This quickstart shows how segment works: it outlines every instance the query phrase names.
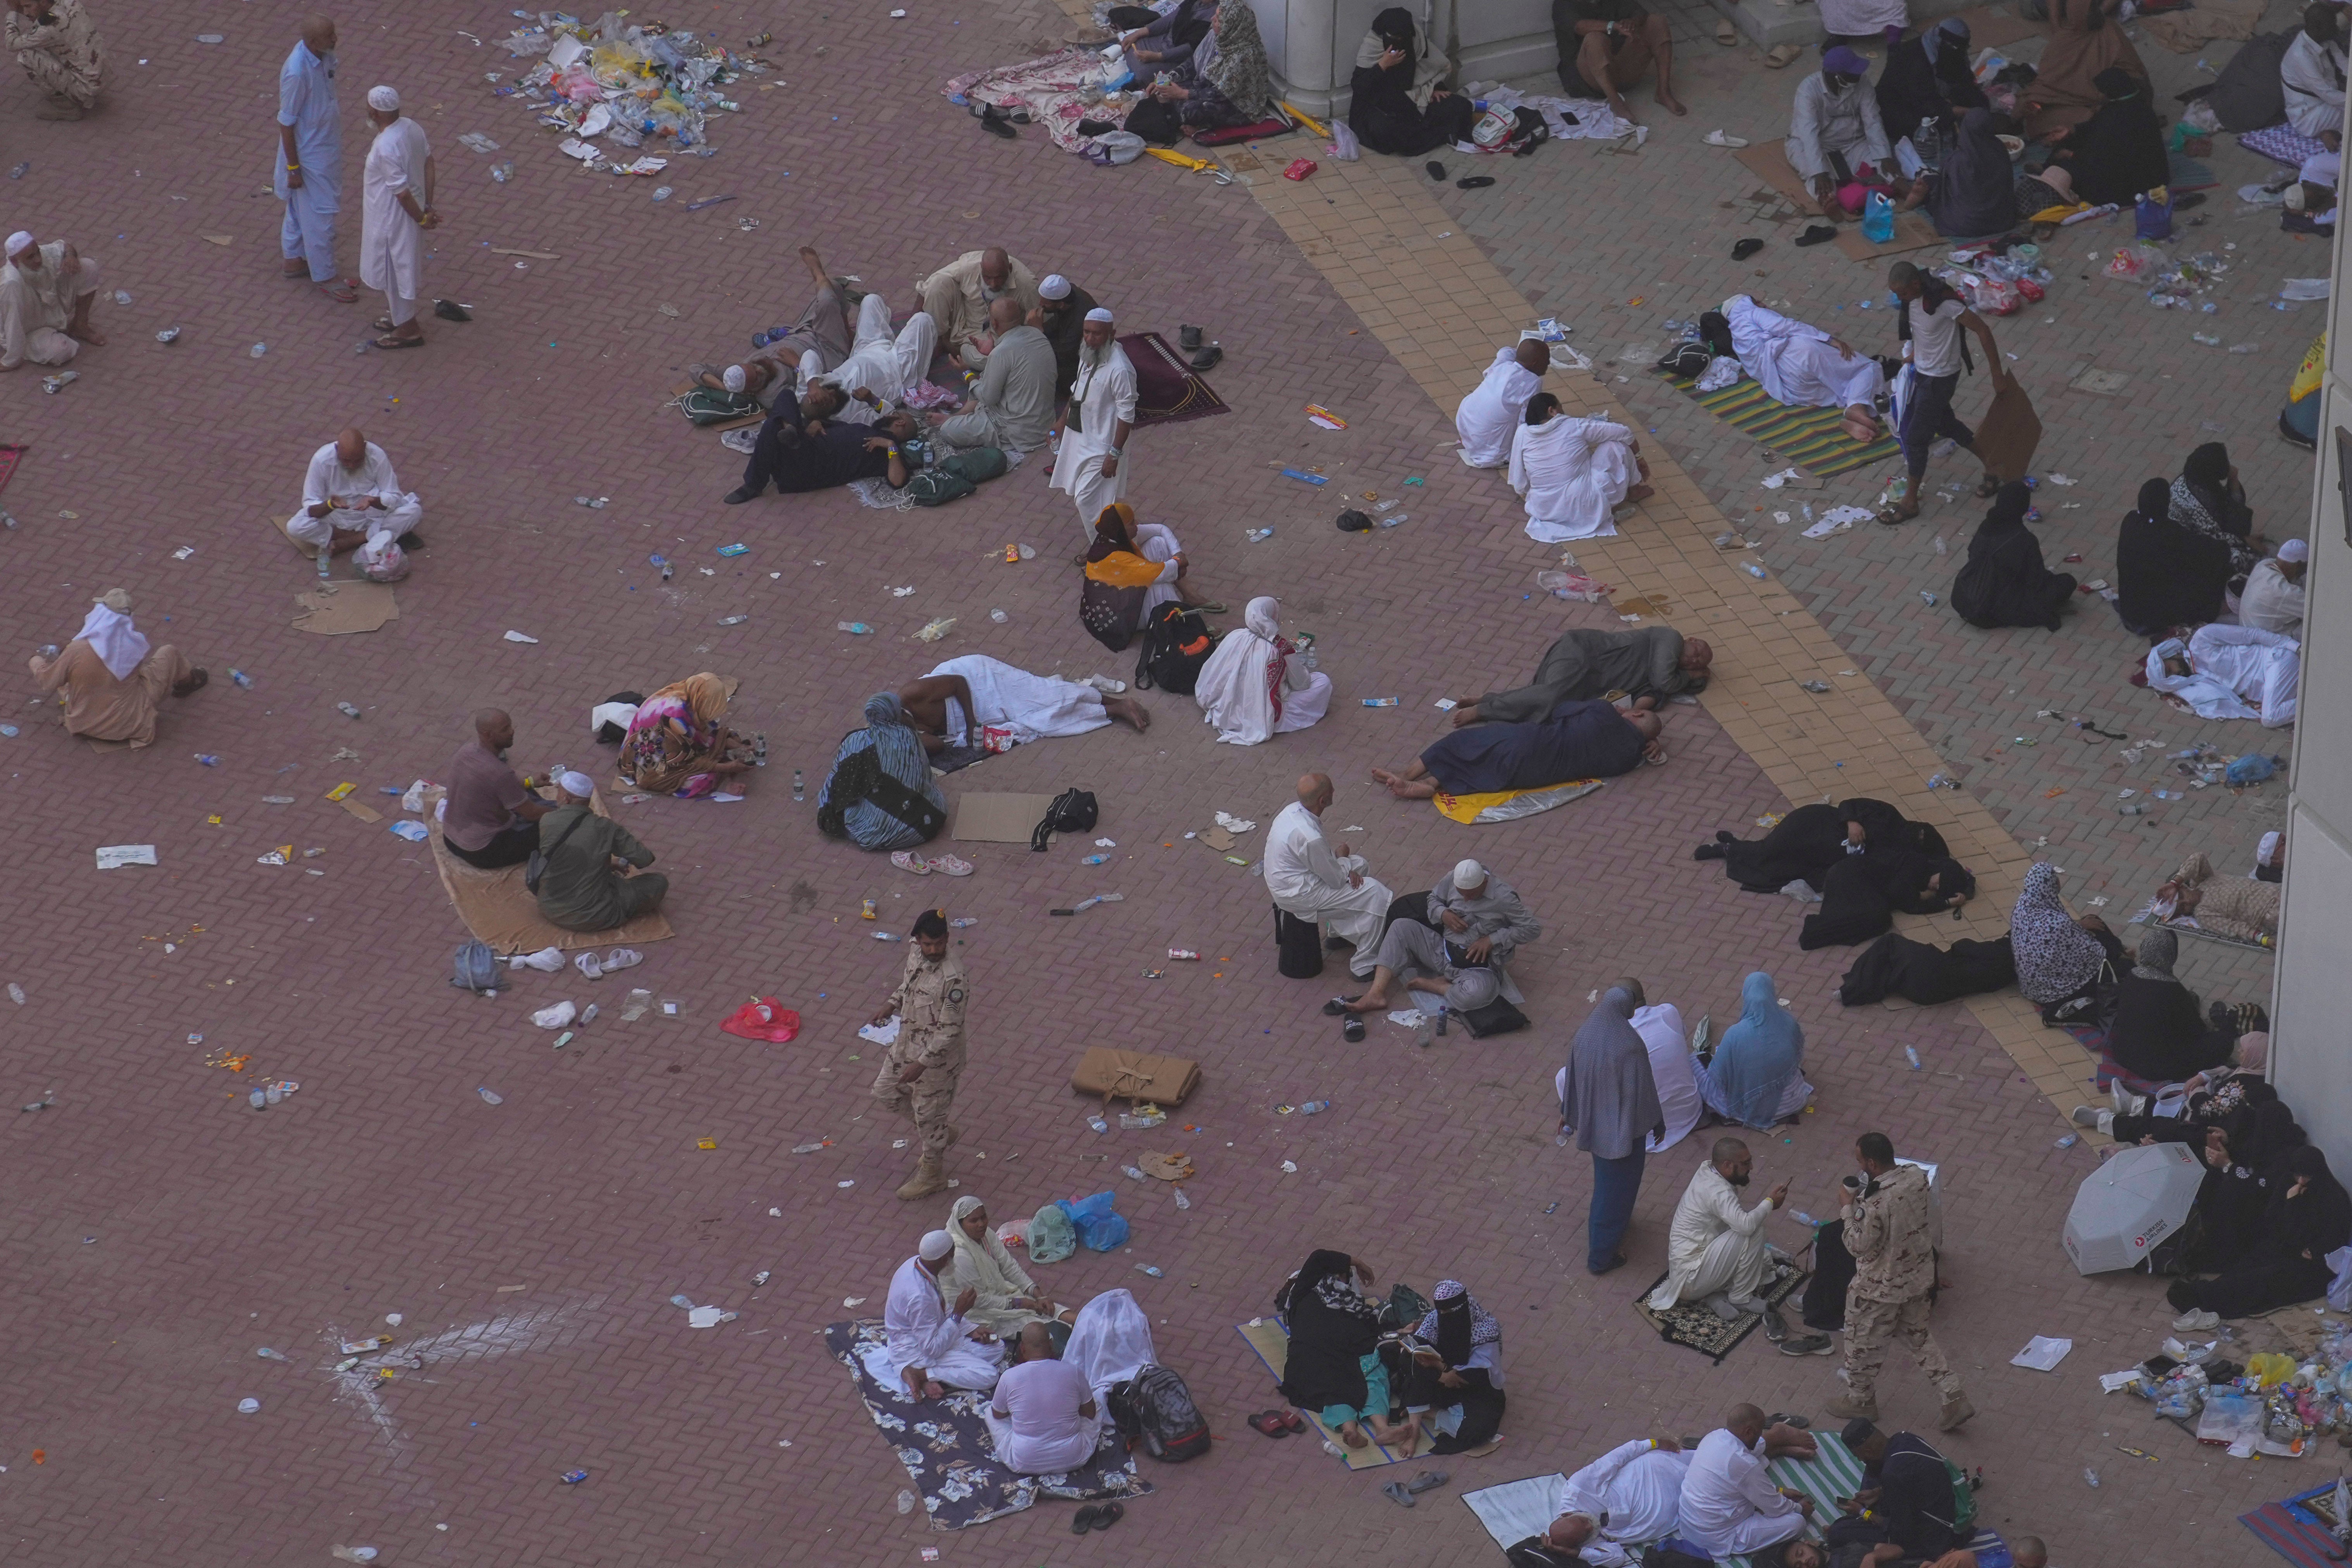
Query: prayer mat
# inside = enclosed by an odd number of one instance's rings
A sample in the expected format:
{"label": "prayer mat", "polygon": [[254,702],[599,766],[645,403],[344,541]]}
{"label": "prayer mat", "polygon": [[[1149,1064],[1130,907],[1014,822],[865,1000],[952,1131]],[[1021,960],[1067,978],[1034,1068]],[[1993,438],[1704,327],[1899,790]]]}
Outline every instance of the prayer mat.
{"label": "prayer mat", "polygon": [[304,612],[290,622],[296,629],[323,636],[347,635],[374,632],[398,615],[394,584],[358,580],[335,580],[294,596]]}
{"label": "prayer mat", "polygon": [[[1667,1342],[1694,1349],[1717,1364],[1763,1321],[1758,1314],[1743,1314],[1737,1321],[1726,1322],[1710,1308],[1697,1301],[1684,1301],[1660,1313],[1648,1306],[1646,1298],[1669,1277],[1664,1272],[1634,1298],[1634,1310]],[[1778,1307],[1809,1277],[1809,1271],[1790,1261],[1774,1259],[1775,1275],[1762,1294],[1767,1303]],[[1799,1331],[1799,1327],[1791,1324],[1791,1333]]]}
{"label": "prayer mat", "polygon": [[2094,1060],[2092,1085],[2096,1091],[2105,1093],[2113,1083],[2120,1081],[2129,1092],[2153,1098],[2164,1088],[2163,1084],[2142,1079],[2131,1074],[2116,1060],[2110,1049],[2107,1032],[2105,1028],[2091,1025],[2067,1025],[2061,1027],[2091,1055]]}
{"label": "prayer mat", "polygon": [[859,1398],[912,1479],[934,1531],[953,1531],[1026,1510],[1042,1497],[1083,1501],[1147,1496],[1156,1489],[1139,1476],[1135,1460],[1115,1439],[1098,1450],[1093,1461],[1062,1475],[1018,1475],[1000,1464],[981,1411],[989,1395],[962,1390],[919,1405],[905,1396],[886,1359],[886,1330],[878,1319],[832,1323],[825,1331],[826,1348],[850,1373]]}
{"label": "prayer mat", "polygon": [[953,841],[1029,844],[1039,823],[1043,821],[1056,797],[1050,795],[969,792],[950,802],[950,817],[948,837]]}
{"label": "prayer mat", "polygon": [[[1920,212],[1897,213],[1893,240],[1880,245],[1864,237],[1858,223],[1839,223],[1834,243],[1843,255],[1859,261],[1948,243]],[[1802,212],[1818,216],[1818,204],[1807,185],[1788,163],[1783,139],[1775,137],[1734,152],[1734,159],[1779,194],[1798,205]]]}
{"label": "prayer mat", "polygon": [[[1255,1352],[1276,1384],[1281,1381],[1286,1363],[1288,1334],[1276,1319],[1265,1318],[1237,1325],[1237,1331]],[[1408,1457],[1371,1440],[1367,1431],[1367,1447],[1360,1449],[1346,1447],[1335,1432],[1325,1426],[1318,1412],[1301,1411],[1312,1432],[1342,1456],[1347,1468],[1352,1471],[1381,1468],[1405,1461]]]}
{"label": "prayer mat", "polygon": [[2176,151],[2168,153],[2168,190],[2170,195],[2177,195],[2214,188],[2220,184],[2219,178],[2207,164]]}
{"label": "prayer mat", "polygon": [[1441,815],[1464,825],[1485,825],[1516,820],[1545,812],[1604,788],[1605,781],[1586,779],[1568,782],[1538,789],[1454,795],[1441,792],[1431,799]]}
{"label": "prayer mat", "polygon": [[1463,1493],[1460,1500],[1468,1506],[1497,1546],[1507,1550],[1518,1542],[1545,1532],[1558,1516],[1560,1497],[1568,1483],[1565,1476],[1557,1472]]}
{"label": "prayer mat", "polygon": [[2164,47],[2177,53],[2193,53],[2210,41],[2221,39],[2244,40],[2252,38],[2266,7],[2265,0],[2197,0],[2193,7],[2137,18],[2137,25]]}
{"label": "prayer mat", "polygon": [[2143,914],[2142,920],[2134,923],[2153,923],[2180,935],[2229,947],[2275,956],[2276,948],[2263,943],[2228,936],[2204,928],[2189,921],[2168,921],[2147,922]]}
{"label": "prayer mat", "polygon": [[1135,368],[1138,389],[1136,428],[1157,424],[1181,422],[1230,413],[1228,406],[1159,333],[1150,332],[1120,336],[1117,341]]}
{"label": "prayer mat", "polygon": [[[524,885],[525,866],[520,864],[491,870],[470,866],[447,851],[436,809],[442,792],[431,790],[425,798],[425,818],[436,870],[460,920],[471,934],[500,956],[530,953],[551,946],[568,951],[614,946],[636,946],[675,936],[674,931],[658,910],[613,930],[593,932],[570,931],[553,925],[540,915],[535,898]],[[591,809],[598,816],[609,816],[599,795],[592,795]]]}
{"label": "prayer mat", "polygon": [[2293,169],[2300,169],[2305,163],[2325,152],[2324,145],[2315,139],[2303,136],[2294,131],[2289,123],[2284,122],[2243,134],[2237,139],[2242,147]]}
{"label": "prayer mat", "polygon": [[[1808,1434],[1815,1439],[1819,1457],[1810,1459],[1790,1457],[1769,1460],[1767,1468],[1774,1485],[1801,1491],[1814,1500],[1813,1521],[1820,1521],[1840,1517],[1836,1499],[1852,1496],[1862,1481],[1863,1467],[1834,1434],[1815,1430]],[[1998,1533],[1980,1528],[1961,1548],[1974,1553],[1978,1568],[2012,1568],[2013,1561],[2007,1544]],[[1728,1555],[1717,1559],[1717,1568],[1752,1568],[1748,1555]],[[1820,1528],[1810,1524],[1804,1533],[1808,1539],[1821,1540]]]}
{"label": "prayer mat", "polygon": [[2330,1529],[2335,1482],[2267,1505],[2238,1518],[2266,1546],[2299,1568],[2330,1568],[2336,1544]]}
{"label": "prayer mat", "polygon": [[1816,477],[1828,477],[1901,456],[1899,445],[1891,434],[1866,444],[1854,441],[1841,426],[1844,410],[1835,407],[1792,407],[1772,399],[1753,377],[1745,376],[1729,386],[1707,395],[1696,392],[1696,379],[1664,374],[1667,383],[1692,396],[1701,406]]}

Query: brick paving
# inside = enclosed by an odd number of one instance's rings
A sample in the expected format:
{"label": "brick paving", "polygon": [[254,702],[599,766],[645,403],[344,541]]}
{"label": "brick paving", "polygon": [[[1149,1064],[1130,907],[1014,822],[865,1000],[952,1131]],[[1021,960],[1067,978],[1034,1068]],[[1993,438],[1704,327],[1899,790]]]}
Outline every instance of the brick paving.
{"label": "brick paving", "polygon": [[[1938,1326],[1984,1414],[1951,1446],[1993,1479],[1991,1521],[2041,1531],[2070,1564],[2121,1563],[2135,1512],[2188,1489],[2183,1560],[2254,1562],[2231,1514],[2301,1484],[2211,1459],[2101,1398],[2089,1376],[2152,1349],[2161,1303],[2145,1280],[2073,1278],[2054,1239],[2089,1153],[2059,1131],[2033,1079],[1962,1008],[1842,1012],[1843,955],[1792,951],[1797,910],[1738,893],[1687,847],[1707,828],[1782,808],[1794,775],[1757,723],[1721,705],[1676,711],[1672,765],[1513,829],[1475,834],[1376,795],[1364,770],[1402,761],[1435,730],[1440,692],[1522,670],[1561,626],[1608,613],[1530,597],[1517,509],[1452,459],[1448,413],[1304,254],[1272,195],[982,139],[935,95],[951,74],[1069,36],[1043,5],[894,20],[690,6],[665,19],[736,37],[772,26],[790,84],[747,99],[718,156],[645,184],[561,169],[548,140],[484,84],[497,10],[431,3],[367,28],[346,19],[342,59],[356,233],[358,98],[399,83],[439,148],[447,224],[432,291],[469,301],[479,319],[405,357],[352,353],[372,308],[320,303],[273,277],[267,91],[296,8],[247,5],[215,49],[177,17],[104,18],[118,85],[106,113],[70,127],[29,121],[29,89],[0,88],[30,171],[12,194],[103,258],[131,306],[104,305],[82,382],[54,399],[21,377],[12,438],[34,449],[3,500],[22,526],[0,610],[17,647],[62,638],[94,592],[135,595],[142,627],[210,666],[215,685],[167,716],[157,745],[116,754],[71,743],[34,701],[5,763],[26,834],[20,880],[52,896],[5,915],[8,1084],[57,1101],[6,1123],[16,1370],[0,1438],[0,1540],[9,1562],[310,1563],[366,1541],[390,1563],[1472,1560],[1491,1549],[1449,1492],[1573,1464],[1636,1432],[1703,1430],[1729,1402],[1819,1411],[1836,1363],[1748,1344],[1718,1367],[1657,1342],[1626,1303],[1663,1266],[1663,1226],[1696,1150],[1658,1160],[1637,1214],[1632,1267],[1594,1282],[1580,1268],[1582,1164],[1549,1146],[1549,1082],[1586,995],[1636,972],[1686,1012],[1728,1021],[1740,976],[1770,967],[1808,1026],[1818,1111],[1759,1159],[1820,1213],[1861,1130],[1942,1161],[1950,1273]],[[824,843],[780,769],[802,767],[812,788],[868,691],[983,650],[1038,669],[1123,674],[1074,624],[1066,500],[1027,468],[938,512],[868,513],[843,494],[719,509],[735,461],[659,407],[679,368],[801,303],[793,246],[898,295],[938,259],[1000,241],[1120,306],[1124,329],[1201,321],[1227,349],[1214,381],[1235,415],[1142,433],[1137,500],[1183,534],[1204,586],[1234,603],[1269,587],[1340,686],[1317,731],[1244,751],[1208,743],[1188,703],[1154,698],[1154,730],[1049,742],[984,764],[964,787],[1093,788],[1115,860],[963,846],[971,882],[917,885],[877,858]],[[898,1204],[903,1128],[868,1116],[856,1026],[888,989],[902,950],[868,940],[857,901],[873,897],[901,929],[927,895],[979,920],[961,1183],[1004,1217],[1112,1180],[1137,1226],[1132,1256],[1086,1257],[1051,1272],[1058,1294],[1134,1289],[1223,1439],[1204,1463],[1154,1468],[1113,1541],[1069,1542],[1065,1504],[951,1536],[899,1516],[904,1479],[815,1331],[866,1298],[945,1208]],[[599,1023],[560,1056],[527,1011],[622,984],[527,974],[495,1003],[443,984],[459,931],[420,852],[319,799],[437,773],[486,701],[514,711],[520,763],[601,757],[582,736],[604,693],[713,668],[743,679],[738,713],[771,737],[772,764],[742,805],[646,803],[624,817],[661,855],[679,932],[629,977],[689,1006],[684,1022]],[[1549,922],[1526,977],[1537,1027],[1423,1053],[1381,1024],[1353,1048],[1271,969],[1262,888],[1180,836],[1223,808],[1265,822],[1310,766],[1341,778],[1343,820],[1399,891],[1476,852],[1528,891]],[[1497,1454],[1403,1515],[1305,1444],[1269,1451],[1241,1424],[1272,1395],[1233,1330],[1312,1246],[1370,1259],[1386,1278],[1466,1279],[1507,1324],[1511,1414]],[[285,624],[310,581],[266,520],[292,503],[300,463],[343,422],[362,420],[421,491],[431,545],[384,630],[313,640]],[[1087,1044],[1130,1041],[1198,1056],[1189,1214],[1108,1173],[1118,1158],[1174,1139],[1095,1137],[1066,1089]],[[1854,583],[1806,575],[1790,552],[1766,557],[1895,700],[1958,733],[2011,730],[1987,682],[2015,678],[1977,647],[1864,645],[1843,616],[1912,591],[1888,560]],[[1545,314],[1654,276],[1682,236],[1514,237],[1464,224]],[[1710,117],[1789,82],[1726,61],[1643,158],[1584,168],[1568,146],[1502,171],[1507,178],[1648,183]],[[1744,496],[1759,458],[1651,387],[1610,386],[1657,423],[1706,497]],[[1335,504],[1275,471],[1320,462],[1349,488],[1408,497],[1412,521],[1372,537],[1328,531]],[[336,1373],[335,1342],[393,1313],[426,1364],[375,1388]],[[716,1029],[741,996],[778,994],[806,1020],[782,1047]],[[2074,400],[2035,390],[2048,462],[2119,494],[2065,444]],[[2231,402],[2266,410],[2301,342],[2255,358]],[[2053,1378],[2007,1366],[2032,1332],[2069,1334],[2076,1351]],[[2294,481],[2239,453],[2264,517],[2294,511]],[[154,870],[91,869],[94,846],[152,840]],[[2182,411],[2134,413],[2150,453],[2186,446]],[[743,1312],[707,1334],[666,1302],[681,1291]],[[1529,277],[1536,251],[1570,241],[1583,282]],[[262,1116],[238,1090],[257,1075],[304,1088]],[[1927,1391],[1896,1372],[1890,1416],[1929,1419]],[[1042,918],[1073,894],[1127,895],[1069,923]],[[327,851],[289,868],[254,858],[289,841]],[[909,635],[936,616],[960,625],[937,650]],[[1999,769],[1970,787],[2014,816]],[[1339,409],[1343,434],[1297,415],[1308,401]],[[1914,543],[1844,537],[1822,557]],[[1035,562],[991,561],[1008,539],[1039,547]],[[849,617],[877,628],[869,645],[829,630]]]}

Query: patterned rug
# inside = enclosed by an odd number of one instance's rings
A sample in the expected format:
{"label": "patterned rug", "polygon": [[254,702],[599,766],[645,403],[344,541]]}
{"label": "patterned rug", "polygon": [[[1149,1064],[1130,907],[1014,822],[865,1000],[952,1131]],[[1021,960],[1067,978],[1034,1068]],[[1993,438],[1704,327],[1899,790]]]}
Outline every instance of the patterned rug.
{"label": "patterned rug", "polygon": [[[1634,1310],[1668,1342],[1682,1345],[1708,1357],[1717,1364],[1763,1321],[1759,1314],[1744,1314],[1736,1321],[1726,1322],[1709,1306],[1687,1300],[1662,1312],[1651,1309],[1646,1299],[1668,1277],[1663,1273],[1633,1299]],[[1762,1294],[1768,1305],[1778,1307],[1807,1279],[1810,1272],[1785,1259],[1775,1259],[1775,1276]]]}
{"label": "patterned rug", "polygon": [[912,1478],[934,1530],[952,1531],[1028,1509],[1041,1497],[1085,1501],[1146,1495],[1156,1489],[1139,1477],[1133,1457],[1113,1442],[1084,1468],[1056,1477],[1016,1475],[998,1463],[980,1410],[985,1395],[961,1391],[919,1405],[897,1391],[882,1357],[886,1331],[880,1320],[835,1322],[825,1330],[826,1346],[851,1374],[859,1397]]}
{"label": "patterned rug", "polygon": [[1117,341],[1135,367],[1138,385],[1137,427],[1163,423],[1181,422],[1225,414],[1232,411],[1178,352],[1155,331],[1120,336]]}
{"label": "patterned rug", "polygon": [[2261,1542],[2298,1568],[2329,1568],[2336,1544],[2329,1528],[2333,1511],[2334,1481],[2325,1486],[2271,1503],[2238,1518]]}
{"label": "patterned rug", "polygon": [[1025,110],[1057,148],[1084,155],[1097,148],[1096,139],[1076,130],[1079,121],[1097,118],[1123,122],[1127,109],[1118,106],[1107,110],[1099,100],[1089,101],[1081,94],[1090,81],[1098,82],[1103,63],[1096,49],[1072,47],[1018,64],[969,73],[946,82],[941,93],[961,107],[974,103]]}
{"label": "patterned rug", "polygon": [[1900,447],[1890,434],[1866,445],[1853,440],[1842,430],[1843,408],[1790,407],[1771,398],[1753,377],[1746,377],[1715,393],[1698,394],[1694,379],[1666,374],[1664,378],[1677,390],[1692,396],[1703,408],[1771,448],[1774,453],[1817,477],[1829,477],[1899,456]]}
{"label": "patterned rug", "polygon": [[2164,1086],[2137,1078],[2122,1067],[2112,1055],[2105,1028],[2094,1025],[2067,1025],[2061,1027],[2089,1053],[2094,1060],[2094,1072],[2091,1081],[2095,1091],[2105,1094],[2113,1083],[2120,1081],[2130,1093],[2153,1097]]}
{"label": "patterned rug", "polygon": [[2324,145],[2315,139],[2303,136],[2294,131],[2290,123],[2284,122],[2243,134],[2238,138],[2241,146],[2290,168],[2298,169],[2306,162],[2326,151]]}

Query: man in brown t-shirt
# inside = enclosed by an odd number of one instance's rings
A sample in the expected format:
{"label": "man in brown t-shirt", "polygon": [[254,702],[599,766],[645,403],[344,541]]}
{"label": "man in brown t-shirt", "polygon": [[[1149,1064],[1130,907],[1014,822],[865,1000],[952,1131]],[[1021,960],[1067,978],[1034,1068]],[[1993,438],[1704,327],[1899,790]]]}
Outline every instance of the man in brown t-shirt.
{"label": "man in brown t-shirt", "polygon": [[457,751],[448,766],[446,806],[442,820],[445,843],[457,858],[484,869],[522,864],[538,845],[537,821],[554,807],[527,789],[505,760],[515,737],[512,721],[505,711],[485,709],[474,713],[475,739]]}

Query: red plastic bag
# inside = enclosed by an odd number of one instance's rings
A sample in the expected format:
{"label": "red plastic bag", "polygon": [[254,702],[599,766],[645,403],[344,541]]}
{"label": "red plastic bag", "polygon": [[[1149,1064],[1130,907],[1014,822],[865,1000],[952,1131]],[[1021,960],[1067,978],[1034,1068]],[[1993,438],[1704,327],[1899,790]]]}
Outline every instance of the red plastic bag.
{"label": "red plastic bag", "polygon": [[802,1020],[796,1012],[786,1009],[773,997],[764,997],[744,1005],[719,1026],[726,1032],[743,1037],[778,1044],[787,1043],[796,1038]]}
{"label": "red plastic bag", "polygon": [[1303,158],[1295,161],[1282,171],[1283,177],[1294,181],[1303,181],[1318,170],[1318,166],[1314,161]]}

